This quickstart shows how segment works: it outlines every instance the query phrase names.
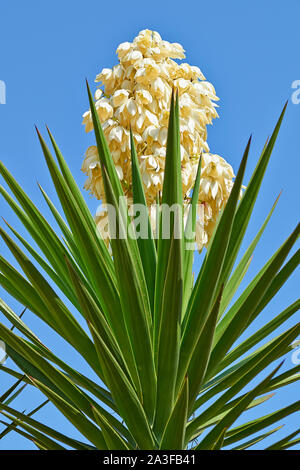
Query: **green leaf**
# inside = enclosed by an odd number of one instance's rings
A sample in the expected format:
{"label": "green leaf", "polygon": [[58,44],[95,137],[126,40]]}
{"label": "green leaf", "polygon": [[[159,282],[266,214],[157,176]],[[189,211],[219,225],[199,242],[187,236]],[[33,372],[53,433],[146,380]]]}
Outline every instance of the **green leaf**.
{"label": "green leaf", "polygon": [[93,412],[97,423],[100,427],[108,449],[113,450],[129,450],[128,444],[124,440],[105,418],[105,417],[100,414],[96,408],[92,407]]}
{"label": "green leaf", "polygon": [[[190,441],[195,439],[206,429],[216,424],[236,405],[245,395],[242,395],[229,402],[222,407],[222,412],[216,415],[204,423],[192,434],[190,432],[192,428],[188,428],[187,437]],[[273,394],[264,395],[260,397],[253,400],[247,407],[245,411],[264,403],[268,400],[274,396],[274,392]]]}
{"label": "green leaf", "polygon": [[0,255],[0,271],[4,274],[0,276],[0,285],[11,295],[22,304],[26,306],[53,329],[57,330],[58,328],[42,300],[30,283],[11,265]]}
{"label": "green leaf", "polygon": [[[5,393],[0,396],[0,403],[10,404],[8,402],[9,396],[16,390],[19,385],[23,380],[23,377],[22,377],[10,387]],[[21,387],[15,396],[15,397],[19,395],[23,389],[25,387]]]}
{"label": "green leaf", "polygon": [[84,262],[76,245],[73,235],[68,226],[58,211],[49,197],[41,186],[39,184],[39,188],[59,227],[61,229],[62,233],[65,238],[64,240],[69,250],[79,266],[83,272],[86,270]]}
{"label": "green leaf", "polygon": [[282,428],[282,426],[278,426],[280,427],[275,428],[268,432],[258,436],[235,447],[229,450],[244,450],[260,442],[271,435],[277,431]]}
{"label": "green leaf", "polygon": [[287,106],[287,103],[286,103],[276,125],[271,137],[265,146],[254,172],[237,209],[237,212],[234,221],[223,268],[223,272],[221,277],[220,282],[226,282],[229,276],[235,261],[251,216],[256,199],[269,161]]}
{"label": "green leaf", "polygon": [[244,276],[247,270],[252,258],[251,258],[254,251],[268,223],[274,211],[279,199],[281,193],[280,193],[272,207],[269,213],[262,226],[255,237],[242,258],[230,279],[229,279],[224,290],[223,296],[220,308],[219,316],[223,316],[222,315],[232,299]]}
{"label": "green leaf", "polygon": [[226,415],[205,437],[201,442],[196,448],[198,450],[209,449],[213,448],[215,442],[219,440],[224,430],[225,429],[230,427],[255,397],[261,393],[282,365],[282,363],[276,367],[274,371],[270,374],[261,382],[241,399]]}
{"label": "green leaf", "polygon": [[[174,405],[176,380],[179,356],[181,329],[183,282],[183,243],[182,239],[183,231],[181,164],[180,152],[179,114],[178,94],[175,101],[173,91],[171,103],[168,132],[162,203],[161,224],[158,245],[158,253],[157,274],[154,320],[154,354],[156,359],[157,377],[157,392],[154,431],[159,441]],[[169,232],[169,236],[166,236],[165,230]],[[171,211],[174,206],[175,212]]]}
{"label": "green leaf", "polygon": [[[45,449],[50,450],[65,450],[65,448],[50,438],[36,430],[36,429],[24,423],[20,420],[19,420],[15,418],[14,417],[13,422],[15,426],[12,430],[16,432],[26,438],[34,442],[36,441],[32,438],[34,437],[40,445],[41,444]],[[18,425],[30,432],[30,434],[26,433],[21,430],[16,428],[16,424],[17,425]],[[10,416],[5,413],[2,413],[6,416]]]}
{"label": "green leaf", "polygon": [[135,147],[132,131],[130,128],[131,157],[132,175],[133,204],[140,206],[145,213],[147,213],[147,226],[146,230],[147,234],[147,238],[139,237],[137,241],[147,286],[149,299],[152,312],[154,307],[155,278],[157,258],[155,245],[152,232],[144,190],[140,172],[139,163]]}
{"label": "green leaf", "polygon": [[258,330],[252,335],[228,353],[223,360],[220,365],[220,369],[226,367],[240,357],[258,343],[280,326],[300,309],[300,298],[286,309],[273,319],[264,326]]}
{"label": "green leaf", "polygon": [[53,383],[71,402],[90,417],[93,418],[92,412],[90,407],[91,399],[89,401],[84,393],[68,378],[60,371],[53,366],[38,353],[35,350],[31,345],[24,340],[13,333],[6,327],[0,323],[0,338],[10,347],[37,369]]}
{"label": "green leaf", "polygon": [[57,440],[75,449],[81,450],[85,450],[92,449],[90,445],[82,443],[67,436],[38,421],[32,418],[27,415],[5,405],[0,404],[1,413],[13,420],[16,418],[19,419],[20,423],[25,423],[47,435],[52,437]]}
{"label": "green leaf", "polygon": [[4,220],[6,224],[12,232],[18,239],[23,245],[30,254],[38,263],[41,267],[47,274],[55,283],[64,294],[72,303],[77,309],[78,303],[76,302],[76,298],[70,287],[52,268],[31,246],[13,227]]}
{"label": "green leaf", "polygon": [[81,282],[70,264],[66,261],[68,267],[70,275],[71,280],[73,284],[84,316],[87,321],[88,322],[92,323],[94,327],[102,338],[104,342],[114,354],[114,356],[121,366],[126,368],[126,365],[123,361],[122,355],[117,344],[114,336],[103,314],[94,300]]}
{"label": "green leaf", "polygon": [[228,428],[224,428],[220,433],[216,441],[212,446],[212,450],[219,450],[221,449],[223,445],[224,439],[227,429]]}
{"label": "green leaf", "polygon": [[160,446],[160,449],[169,450],[179,450],[184,448],[185,434],[187,420],[188,404],[188,378],[186,378],[184,382],[183,386],[178,396],[172,412],[167,423],[165,428]]}
{"label": "green leaf", "polygon": [[83,196],[76,183],[74,178],[63,157],[55,141],[53,136],[47,126],[47,130],[56,155],[64,180],[71,192],[72,196],[80,210],[81,214],[89,228],[89,232],[93,237],[104,260],[106,265],[110,271],[110,275],[113,276],[113,264],[109,253],[105,244],[102,239],[100,234],[95,225],[95,222],[85,201]]}
{"label": "green leaf", "polygon": [[12,240],[0,226],[0,234],[10,250],[13,254],[47,308],[52,315],[58,328],[58,332],[77,350],[79,351],[93,369],[97,371],[99,365],[95,349],[91,341],[64,304],[45,279],[20,249]]}
{"label": "green leaf", "polygon": [[[11,431],[16,429],[16,424],[13,422],[12,422],[1,432],[0,436],[0,440]],[[42,402],[39,406],[35,408],[30,412],[26,415],[29,417],[35,414],[36,413],[47,404],[49,403],[49,402],[48,398],[47,400]],[[29,384],[30,383],[32,382],[30,380],[26,378]]]}
{"label": "green leaf", "polygon": [[[34,366],[31,361],[25,359],[8,345],[6,345],[9,355],[22,371],[45,385],[59,395],[65,400],[74,405],[74,401],[70,396],[70,394],[64,394],[65,386],[57,385],[52,379],[52,374],[45,375],[43,369]],[[80,385],[85,387],[88,391],[92,392],[94,396],[102,401],[110,407],[113,411],[119,412],[111,397],[110,393],[67,365],[53,354],[49,352],[47,358],[50,360],[55,362],[69,372],[70,372],[70,376],[64,374],[60,371],[61,375],[75,385]],[[80,390],[85,404],[85,412],[91,417],[93,417],[89,405],[92,404],[100,410],[105,416],[110,418],[111,424],[130,441],[131,437],[127,430],[116,417],[110,414],[107,410],[103,408],[93,399],[84,392],[85,391]],[[34,349],[35,352],[40,353],[40,351]],[[81,409],[83,405],[82,405],[77,408]],[[33,345],[28,345],[33,348]],[[24,380],[28,383],[27,379]]]}
{"label": "green leaf", "polygon": [[183,272],[184,278],[183,301],[183,307],[182,311],[184,316],[192,291],[193,287],[193,270],[194,252],[196,229],[197,211],[197,207],[199,195],[201,174],[202,154],[201,154],[199,159],[195,183],[193,188],[193,192],[186,224],[184,234],[184,265]]}
{"label": "green leaf", "polygon": [[[71,378],[74,383],[84,388],[93,394],[98,399],[115,411],[117,411],[116,406],[113,401],[110,393],[105,389],[78,372],[56,356],[46,347],[40,344],[38,349],[35,350],[45,358],[54,363],[67,373],[67,377]],[[10,346],[7,346],[10,358],[13,360],[24,373],[36,378],[49,387],[53,386],[47,377],[43,374],[29,362],[16,353]],[[21,378],[22,375],[4,366],[0,365],[0,369],[17,378]],[[23,381],[27,382],[26,376]],[[30,347],[34,347],[33,343]]]}
{"label": "green leaf", "polygon": [[205,262],[203,270],[199,274],[189,304],[188,310],[185,319],[185,325],[182,338],[177,384],[178,388],[187,370],[198,341],[204,327],[215,297],[217,284],[225,255],[228,242],[238,201],[243,178],[250,146],[251,139],[249,139],[237,176],[228,201],[215,232],[207,258]]}
{"label": "green leaf", "polygon": [[90,421],[86,418],[84,414],[62,398],[52,390],[37,380],[32,378],[33,384],[43,392],[48,398],[61,412],[82,434],[100,450],[106,450],[107,448],[105,441],[102,434],[101,430]]}
{"label": "green leaf", "polygon": [[[116,223],[119,228],[116,238],[111,238],[111,243],[117,278],[120,295],[121,306],[125,324],[129,335],[138,371],[141,386],[143,406],[150,421],[153,419],[155,400],[156,379],[152,349],[151,334],[151,312],[145,279],[136,242],[130,235],[123,237],[121,233],[126,234],[125,225],[128,219],[127,210],[123,207],[123,216],[121,205],[116,200],[106,169],[102,170],[107,202],[115,208]],[[112,223],[110,216],[112,215],[110,211],[109,215],[109,224]]]}
{"label": "green leaf", "polygon": [[298,439],[295,439],[291,441],[289,441],[282,445],[280,449],[281,450],[289,449],[294,446],[299,444],[300,442],[300,438],[296,438]]}
{"label": "green leaf", "polygon": [[45,255],[54,269],[61,278],[61,285],[65,282],[67,273],[65,267],[62,262],[64,256],[69,256],[67,250],[50,225],[42,215],[16,181],[0,161],[0,173],[3,177],[22,207],[22,209],[5,190],[1,185],[0,188],[0,192],[14,211],[32,237]]}
{"label": "green leaf", "polygon": [[226,389],[228,390],[216,400],[201,414],[188,424],[188,428],[187,432],[189,437],[195,433],[200,427],[212,418],[217,415],[226,403],[235,396],[254,378],[266,367],[281,356],[282,352],[286,352],[286,347],[297,337],[300,331],[300,325],[293,327],[270,342],[270,344],[252,356],[249,360],[244,362],[241,366],[237,368],[230,374],[226,376],[211,390],[210,390],[198,400],[197,407],[206,402],[214,395]]}
{"label": "green leaf", "polygon": [[163,292],[161,316],[161,322],[158,349],[157,382],[157,388],[156,409],[154,425],[154,430],[159,440],[173,408],[175,397],[175,388],[180,346],[182,294],[183,285],[182,266],[181,240],[175,240],[173,237],[170,249],[169,258],[169,264],[167,269]]}
{"label": "green leaf", "polygon": [[290,276],[299,265],[300,261],[300,248],[296,252],[283,267],[275,277],[272,282],[260,303],[255,311],[248,324],[249,325],[272,299],[284,284]]}
{"label": "green leaf", "polygon": [[[283,337],[282,334],[262,346],[249,355],[221,373],[208,382],[204,384],[201,388],[199,397],[196,401],[192,412],[194,412],[207,401],[216,395],[235,383],[245,371],[249,371],[255,363],[263,357],[266,356],[275,345],[280,343]],[[284,345],[278,354],[277,358],[281,357],[293,350],[289,343]],[[282,374],[283,381],[282,382],[283,387],[286,381],[288,385],[290,375],[293,375],[298,370],[295,368],[290,370],[290,374]],[[275,386],[264,391],[267,392],[276,389],[277,379],[274,379],[270,382]],[[295,380],[297,380],[297,377],[291,377],[291,383]],[[285,331],[284,336],[290,332],[286,332]],[[279,388],[282,384],[278,383]]]}
{"label": "green leaf", "polygon": [[[181,160],[180,154],[179,115],[179,109],[178,96],[175,101],[174,90],[172,91],[168,130],[164,178],[162,198],[162,203],[160,207],[159,224],[158,253],[156,276],[155,295],[154,322],[153,338],[155,363],[157,368],[158,362],[158,352],[161,330],[163,303],[163,294],[169,263],[172,239],[176,238],[176,246],[182,241],[183,229],[182,206]],[[178,295],[178,302],[182,302],[181,298],[182,287]],[[182,249],[181,247],[177,257],[182,257]],[[183,261],[178,261],[178,269],[182,270],[179,266]],[[176,229],[177,236],[174,235]]]}
{"label": "green leaf", "polygon": [[96,234],[96,225],[91,226],[83,215],[69,187],[60,173],[46,144],[40,134],[38,134],[44,155],[54,184],[65,214],[71,229],[81,257],[85,261],[86,273],[90,283],[96,293],[101,309],[112,329],[117,339],[123,354],[126,359],[133,369],[134,363],[132,349],[121,311],[120,301],[116,284],[112,261],[108,263],[105,256],[103,256],[99,240],[99,234]]}
{"label": "green leaf", "polygon": [[[63,256],[69,256],[67,250],[50,225],[35,206],[17,182],[0,161],[0,172],[22,207],[20,207],[1,185],[0,192],[6,200],[37,244],[41,250],[45,255],[56,272],[59,279],[59,286],[68,298],[73,302],[73,297],[68,288],[67,283],[66,270],[62,263]],[[25,240],[16,233],[19,238],[31,251],[38,261],[42,263],[43,270],[47,265],[45,262],[30,246]]]}
{"label": "green leaf", "polygon": [[289,385],[289,384],[299,380],[300,376],[299,371],[300,373],[300,365],[298,365],[288,370],[271,381],[270,385],[269,390],[275,390],[283,386]]}
{"label": "green leaf", "polygon": [[0,310],[5,316],[13,325],[15,327],[34,343],[38,345],[42,343],[41,342],[37,336],[31,331],[18,315],[17,316],[10,307],[0,298]]}
{"label": "green leaf", "polygon": [[123,371],[118,364],[111,353],[108,349],[99,335],[92,325],[90,325],[91,330],[97,350],[100,362],[106,381],[120,412],[127,425],[129,430],[140,448],[149,449],[154,449],[154,442],[147,418],[135,391],[131,385]]}
{"label": "green leaf", "polygon": [[59,393],[59,388],[55,387],[49,378],[41,370],[31,363],[31,361],[26,359],[19,354],[7,343],[6,347],[8,355],[12,360],[22,371],[27,376],[23,380],[27,383],[31,384],[27,377],[29,375],[31,375],[49,386],[49,387],[53,387],[55,391]]}
{"label": "green leaf", "polygon": [[290,439],[291,439],[296,436],[300,433],[300,428],[298,429],[284,438],[274,443],[270,446],[265,449],[266,450],[281,450],[285,445],[289,443]]}
{"label": "green leaf", "polygon": [[[150,334],[152,318],[150,305],[145,277],[137,243],[131,233],[127,238],[127,225],[130,221],[126,205],[122,199],[124,195],[114,163],[109,151],[88,84],[87,85],[91,112],[106,196],[106,202],[115,208],[118,229],[122,225],[122,234],[126,234],[125,238],[118,233],[117,238],[111,237],[111,243],[120,297],[121,309],[116,310],[123,313],[122,319],[125,324],[125,329],[128,333],[132,350],[137,368],[143,396],[143,405],[151,421],[154,412],[156,380],[152,352],[151,338]],[[108,224],[112,227],[111,218]],[[137,391],[140,385],[136,384]],[[108,216],[112,215],[110,211]]]}
{"label": "green leaf", "polygon": [[262,417],[246,423],[230,430],[224,442],[225,447],[226,446],[245,438],[252,435],[257,432],[258,432],[266,427],[271,425],[288,416],[300,410],[300,401],[298,401],[288,406]]}
{"label": "green leaf", "polygon": [[[243,332],[249,324],[250,319],[254,319],[254,314],[260,302],[278,271],[298,237],[300,232],[300,223],[277,252],[267,269],[263,273],[259,280],[254,286],[242,299],[238,299],[237,304],[233,305],[234,313],[229,312],[227,316],[219,324],[216,331],[216,343],[212,352],[207,373],[209,377],[214,372],[218,365],[235,341]],[[228,317],[232,320],[228,323]]]}
{"label": "green leaf", "polygon": [[197,397],[205,376],[210,357],[214,334],[223,291],[223,286],[222,286],[219,294],[204,327],[199,339],[188,370],[188,374],[190,386],[189,393],[189,412],[191,412],[194,403]]}

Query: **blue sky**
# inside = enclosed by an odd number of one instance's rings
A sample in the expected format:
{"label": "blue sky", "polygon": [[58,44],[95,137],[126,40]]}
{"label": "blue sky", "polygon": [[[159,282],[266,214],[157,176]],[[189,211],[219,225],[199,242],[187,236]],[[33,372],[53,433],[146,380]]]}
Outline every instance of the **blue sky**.
{"label": "blue sky", "polygon": [[[219,119],[209,128],[208,139],[211,151],[225,157],[236,170],[249,135],[253,132],[253,142],[245,181],[246,185],[257,161],[261,148],[272,130],[286,99],[290,100],[285,118],[245,240],[244,248],[249,244],[282,189],[282,194],[276,210],[254,256],[246,281],[251,279],[294,228],[299,219],[300,123],[300,104],[292,103],[292,83],[300,79],[299,54],[299,1],[275,2],[271,0],[246,2],[213,0],[207,2],[192,0],[187,2],[154,0],[150,2],[130,1],[101,2],[92,0],[44,2],[29,0],[25,2],[12,0],[0,6],[0,39],[1,47],[0,80],[6,83],[6,104],[0,104],[0,157],[38,206],[45,210],[36,182],[40,183],[56,202],[54,193],[34,130],[34,123],[42,129],[45,123],[50,127],[67,160],[79,185],[83,187],[84,177],[80,170],[83,153],[92,140],[92,135],[86,135],[81,124],[81,115],[87,108],[87,97],[84,82],[86,76],[91,83],[103,67],[110,67],[117,62],[115,51],[119,43],[132,40],[139,31],[146,28],[156,30],[168,41],[181,43],[186,51],[186,61],[201,68],[207,79],[213,83],[220,98]],[[251,328],[251,333],[296,300],[300,273],[294,275]],[[299,385],[292,385],[285,391],[281,389],[260,410],[256,409],[246,412],[249,420],[258,416],[258,412],[265,414],[289,404],[299,398]],[[63,347],[34,316],[28,313],[26,319],[32,328],[54,348],[79,367],[83,365],[70,349]],[[70,425],[56,412],[49,407],[39,413],[39,419],[46,419],[49,425],[58,426],[71,433]],[[0,449],[35,448],[13,432],[0,443]],[[16,406],[30,410],[40,401],[39,393],[27,391]],[[299,421],[299,414],[285,418],[286,427],[278,433],[278,438],[293,431]],[[1,201],[1,215],[24,233],[20,225],[7,206]],[[0,289],[0,294],[18,313],[21,307],[13,302],[4,291]],[[1,373],[0,382],[0,394],[11,381]],[[0,251],[13,263],[13,259],[0,241]],[[90,208],[94,212],[98,202],[87,197]],[[292,367],[291,356],[287,356],[283,369]],[[273,436],[265,442],[272,443]],[[288,325],[295,323],[295,317]]]}

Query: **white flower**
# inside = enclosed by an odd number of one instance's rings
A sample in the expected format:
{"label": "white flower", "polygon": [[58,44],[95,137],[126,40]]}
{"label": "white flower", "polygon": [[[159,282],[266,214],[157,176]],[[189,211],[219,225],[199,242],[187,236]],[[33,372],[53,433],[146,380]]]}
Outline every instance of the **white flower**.
{"label": "white flower", "polygon": [[102,90],[98,88],[95,93],[95,99],[96,101],[100,99],[103,93],[103,92]]}
{"label": "white flower", "polygon": [[95,82],[102,82],[105,86],[105,84],[110,82],[113,78],[113,74],[112,69],[107,68],[103,68],[105,69],[102,69],[101,73],[96,76]]}
{"label": "white flower", "polygon": [[110,104],[110,101],[106,98],[101,98],[100,100],[96,101],[95,106],[100,119],[103,122],[107,120],[113,116],[113,108]]}
{"label": "white flower", "polygon": [[126,54],[128,53],[131,48],[131,43],[129,42],[123,42],[118,46],[117,51],[116,51],[120,59]]}
{"label": "white flower", "polygon": [[[187,205],[194,185],[199,158],[202,153],[201,182],[199,196],[200,210],[198,216],[196,236],[199,249],[206,245],[211,237],[219,212],[227,202],[233,183],[234,174],[231,166],[222,157],[210,153],[207,141],[207,127],[218,115],[216,109],[218,99],[213,85],[206,80],[199,67],[184,63],[178,64],[175,59],[185,58],[183,47],[177,43],[171,43],[162,39],[159,33],[145,29],[131,42],[123,42],[116,50],[120,62],[111,69],[105,67],[95,79],[104,87],[105,97],[100,88],[95,93],[96,107],[125,195],[132,198],[132,191],[129,129],[131,125],[138,157],[148,205],[152,207],[162,190],[168,130],[169,111],[172,89],[176,87],[179,94],[180,118],[180,145],[183,195]],[[105,201],[102,177],[96,148],[92,147],[87,151],[82,168],[88,178],[84,187],[99,199]],[[93,129],[90,110],[83,115],[83,123],[87,132]],[[101,226],[106,226],[103,217],[97,216]]]}
{"label": "white flower", "polygon": [[123,89],[115,91],[115,92],[112,97],[112,99],[114,107],[120,106],[125,103],[126,103],[128,99],[129,93],[127,90]]}

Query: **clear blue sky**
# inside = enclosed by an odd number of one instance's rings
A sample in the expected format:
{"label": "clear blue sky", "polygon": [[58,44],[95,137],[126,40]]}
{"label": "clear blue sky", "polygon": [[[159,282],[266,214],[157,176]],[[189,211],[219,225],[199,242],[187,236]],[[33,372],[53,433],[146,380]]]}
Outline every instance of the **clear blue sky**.
{"label": "clear blue sky", "polygon": [[[54,193],[34,130],[34,123],[43,128],[45,121],[54,134],[80,186],[83,187],[84,177],[80,171],[82,155],[92,139],[92,135],[86,135],[81,124],[81,115],[88,108],[84,80],[86,76],[91,83],[103,67],[110,67],[116,63],[115,50],[119,43],[132,40],[139,31],[146,28],[156,30],[168,41],[181,43],[185,49],[188,63],[199,66],[209,81],[213,83],[220,98],[220,118],[209,130],[209,142],[212,152],[222,155],[237,169],[246,142],[251,132],[254,138],[245,183],[254,167],[263,144],[270,133],[286,100],[291,98],[293,81],[300,80],[299,53],[300,30],[299,26],[300,0],[284,2],[269,0],[261,1],[215,0],[163,1],[154,0],[150,2],[130,1],[99,2],[94,0],[76,1],[20,1],[1,2],[0,13],[1,22],[0,35],[1,53],[0,80],[5,81],[7,89],[7,103],[0,106],[0,157],[40,208],[44,208],[36,181],[55,199]],[[277,209],[255,254],[247,279],[248,282],[291,232],[299,219],[300,123],[300,106],[290,102],[284,123],[273,154],[244,244],[245,248],[263,221],[279,192],[283,191]],[[296,299],[299,288],[299,275],[295,274],[251,328],[251,332],[280,312]],[[259,411],[265,414],[299,399],[299,385],[291,385],[285,391],[281,389],[261,410],[257,408],[246,413],[249,420],[257,416]],[[29,313],[24,317],[45,342],[77,366],[84,367],[70,349],[64,347]],[[48,425],[61,426],[67,432],[72,432],[71,427],[59,413],[48,407],[36,417],[47,419]],[[0,449],[33,448],[31,444],[13,432],[0,443]],[[16,404],[18,408],[32,409],[40,399],[38,392],[28,390]],[[295,429],[300,414],[285,418],[286,427],[278,433],[278,439]],[[1,201],[1,215],[23,233],[20,225],[8,207]],[[19,313],[21,308],[1,289],[0,294]],[[0,395],[10,382],[5,375],[0,375]],[[291,357],[287,356],[283,369],[292,367]],[[97,207],[97,201],[87,198],[92,211]],[[12,262],[12,258],[1,242],[1,251]],[[265,444],[270,444],[274,438],[269,438]],[[288,325],[296,322],[296,317]]]}

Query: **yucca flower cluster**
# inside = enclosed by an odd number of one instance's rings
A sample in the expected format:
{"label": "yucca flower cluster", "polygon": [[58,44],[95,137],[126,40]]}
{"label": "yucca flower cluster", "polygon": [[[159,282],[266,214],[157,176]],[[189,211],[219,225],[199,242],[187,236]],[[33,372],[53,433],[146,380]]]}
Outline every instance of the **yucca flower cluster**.
{"label": "yucca flower cluster", "polygon": [[[189,203],[191,191],[194,185],[199,159],[202,153],[202,167],[196,233],[196,239],[199,250],[208,243],[220,210],[228,200],[234,175],[231,167],[221,156],[210,154],[207,142],[207,126],[218,116],[215,103],[218,99],[212,84],[207,81],[198,67],[183,63],[179,64],[173,59],[181,59],[185,57],[181,44],[164,41],[158,33],[150,30],[142,30],[132,43],[124,41],[117,49],[119,64],[110,69],[104,68],[96,79],[105,89],[98,88],[95,94],[96,107],[124,192],[128,199],[128,203],[132,203],[132,190],[129,131],[131,125],[138,155],[142,177],[154,232],[156,223],[156,201],[162,190],[165,163],[168,120],[172,88],[176,88],[179,94],[180,113],[181,162],[183,195],[186,209]],[[86,153],[82,168],[88,177],[84,187],[97,198],[105,202],[104,190],[98,155],[96,146],[90,146]],[[104,237],[108,232],[108,220],[103,205],[96,215],[97,224]],[[91,114],[88,110],[83,116],[83,123],[87,132],[93,129]]]}

